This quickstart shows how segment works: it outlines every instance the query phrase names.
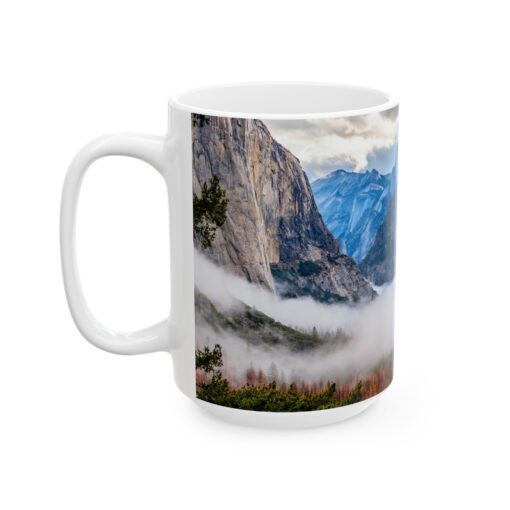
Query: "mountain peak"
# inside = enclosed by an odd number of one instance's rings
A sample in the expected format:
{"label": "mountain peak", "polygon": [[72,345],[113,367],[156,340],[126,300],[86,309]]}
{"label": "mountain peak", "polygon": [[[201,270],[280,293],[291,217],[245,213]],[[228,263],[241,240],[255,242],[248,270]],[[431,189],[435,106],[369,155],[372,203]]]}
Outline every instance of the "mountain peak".
{"label": "mountain peak", "polygon": [[392,174],[381,174],[376,168],[362,172],[348,172],[344,170],[337,170],[331,173],[326,177],[312,184],[315,201],[326,224],[337,240],[339,244],[341,251],[352,257],[358,263],[362,261],[372,246],[377,232],[385,217],[389,201],[394,189]]}
{"label": "mountain peak", "polygon": [[371,170],[366,170],[359,172],[352,170],[348,170],[340,168],[332,171],[324,176],[317,179],[313,182],[322,181],[334,178],[341,177],[353,176],[353,178],[367,176],[374,178],[380,177],[384,175],[373,167]]}

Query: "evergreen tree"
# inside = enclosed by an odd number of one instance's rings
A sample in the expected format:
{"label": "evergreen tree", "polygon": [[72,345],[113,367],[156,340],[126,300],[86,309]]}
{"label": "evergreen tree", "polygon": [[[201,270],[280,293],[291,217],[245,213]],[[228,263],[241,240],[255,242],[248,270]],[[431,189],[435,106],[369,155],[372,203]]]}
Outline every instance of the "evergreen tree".
{"label": "evergreen tree", "polygon": [[363,385],[361,381],[341,398],[335,383],[328,382],[325,388],[315,388],[311,392],[301,380],[298,384],[293,382],[289,387],[279,388],[276,382],[267,382],[262,370],[257,371],[257,385],[248,385],[232,388],[219,369],[223,364],[221,346],[217,345],[212,350],[207,347],[196,351],[196,367],[213,376],[207,381],[197,385],[197,397],[205,401],[228,407],[261,411],[286,412],[307,411],[332,408],[345,405],[350,405],[363,399]]}
{"label": "evergreen tree", "polygon": [[248,385],[254,385],[256,381],[256,373],[254,369],[252,364],[249,365],[251,366],[247,369],[246,374],[246,380]]}
{"label": "evergreen tree", "polygon": [[273,360],[273,363],[272,361],[268,370],[268,381],[271,382],[276,382],[278,379],[278,369],[276,365]]}
{"label": "evergreen tree", "polygon": [[195,358],[196,368],[204,370],[207,374],[213,372],[215,367],[220,367],[223,365],[222,354],[222,347],[217,343],[211,352],[208,346],[205,346],[203,350],[196,350],[195,354]]}
{"label": "evergreen tree", "polygon": [[194,237],[200,240],[202,248],[210,248],[215,237],[216,229],[224,224],[226,220],[228,199],[226,197],[226,191],[220,186],[219,179],[216,175],[202,185],[200,197],[193,193],[193,229]]}

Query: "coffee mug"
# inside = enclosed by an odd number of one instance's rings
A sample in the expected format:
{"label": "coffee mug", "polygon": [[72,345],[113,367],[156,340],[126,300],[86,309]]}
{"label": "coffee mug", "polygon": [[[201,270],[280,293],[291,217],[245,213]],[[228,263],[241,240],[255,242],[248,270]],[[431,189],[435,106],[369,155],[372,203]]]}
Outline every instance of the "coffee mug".
{"label": "coffee mug", "polygon": [[[211,87],[179,94],[169,101],[169,126],[167,135],[113,134],[96,139],[82,149],[71,163],[64,184],[61,208],[61,253],[65,289],[71,314],[82,335],[96,347],[125,355],[167,350],[173,357],[176,383],[185,395],[215,415],[236,423],[274,427],[299,427],[328,424],[356,415],[373,403],[393,379],[393,341],[398,105],[394,96],[364,87],[307,83],[255,83]],[[108,155],[130,156],[151,164],[165,179],[169,200],[170,230],[171,309],[168,319],[139,331],[122,334],[99,324],[88,307],[79,280],[75,245],[76,211],[82,178],[93,161]]]}

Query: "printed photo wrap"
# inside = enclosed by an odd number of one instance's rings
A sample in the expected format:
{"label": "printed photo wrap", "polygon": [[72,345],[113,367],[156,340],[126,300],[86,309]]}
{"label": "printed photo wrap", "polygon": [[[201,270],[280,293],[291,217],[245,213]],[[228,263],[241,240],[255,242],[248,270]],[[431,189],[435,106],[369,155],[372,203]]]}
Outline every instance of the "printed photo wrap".
{"label": "printed photo wrap", "polygon": [[393,368],[393,307],[394,293],[398,107],[384,112],[350,117],[312,120],[261,120],[192,115],[193,151],[193,226],[195,257],[196,397],[211,403],[241,409],[274,412],[294,412],[326,409],[352,404],[380,393],[391,383]]}

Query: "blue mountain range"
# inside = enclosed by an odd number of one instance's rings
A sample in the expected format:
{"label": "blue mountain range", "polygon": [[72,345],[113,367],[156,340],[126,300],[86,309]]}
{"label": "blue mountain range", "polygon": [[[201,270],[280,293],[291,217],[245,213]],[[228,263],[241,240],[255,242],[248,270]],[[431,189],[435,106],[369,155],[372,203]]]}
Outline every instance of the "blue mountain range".
{"label": "blue mountain range", "polygon": [[382,175],[375,169],[361,173],[353,172],[339,169],[322,178],[314,181],[311,185],[316,203],[325,223],[338,242],[341,251],[354,259],[357,263],[361,263],[365,258],[375,242],[377,233],[382,226],[394,196],[396,170],[388,174]]}

